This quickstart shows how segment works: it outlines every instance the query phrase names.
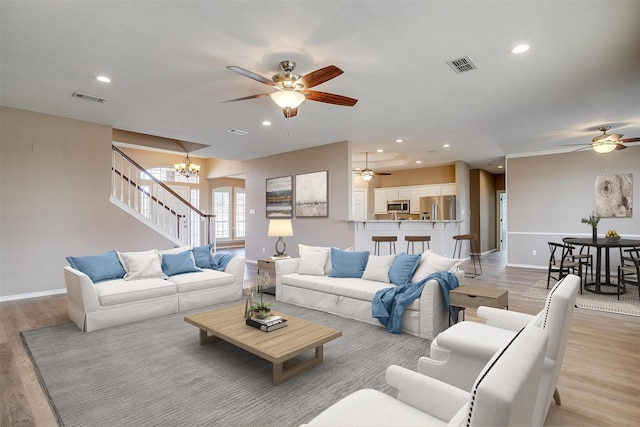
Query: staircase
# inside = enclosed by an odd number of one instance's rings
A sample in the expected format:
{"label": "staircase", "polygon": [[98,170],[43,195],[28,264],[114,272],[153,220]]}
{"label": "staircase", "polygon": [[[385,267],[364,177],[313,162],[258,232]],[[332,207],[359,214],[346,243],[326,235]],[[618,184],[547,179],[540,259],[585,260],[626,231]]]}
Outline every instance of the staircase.
{"label": "staircase", "polygon": [[112,145],[112,172],[110,201],[146,225],[158,232],[178,246],[197,246],[210,243],[215,249],[215,234],[213,228],[215,215],[203,213],[142,167],[116,147]]}

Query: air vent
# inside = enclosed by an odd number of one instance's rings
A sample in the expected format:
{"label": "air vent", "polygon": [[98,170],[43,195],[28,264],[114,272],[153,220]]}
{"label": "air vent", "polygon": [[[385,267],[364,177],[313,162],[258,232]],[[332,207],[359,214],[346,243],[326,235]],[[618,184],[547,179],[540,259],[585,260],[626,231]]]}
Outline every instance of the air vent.
{"label": "air vent", "polygon": [[468,56],[465,56],[460,58],[449,61],[446,63],[458,74],[465,72],[471,71],[477,69],[477,67],[471,60]]}
{"label": "air vent", "polygon": [[245,135],[249,132],[243,130],[237,129],[231,128],[233,129],[228,129],[227,132],[238,135]]}
{"label": "air vent", "polygon": [[82,93],[78,92],[74,92],[72,96],[78,98],[85,100],[92,101],[100,103],[104,103],[107,102],[107,99],[95,96]]}

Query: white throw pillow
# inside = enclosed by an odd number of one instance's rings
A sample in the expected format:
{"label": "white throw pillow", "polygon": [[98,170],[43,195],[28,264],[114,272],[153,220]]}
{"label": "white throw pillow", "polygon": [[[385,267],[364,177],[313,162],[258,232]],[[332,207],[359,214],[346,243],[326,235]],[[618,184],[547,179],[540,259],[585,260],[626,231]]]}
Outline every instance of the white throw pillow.
{"label": "white throw pillow", "polygon": [[381,256],[369,255],[367,263],[362,278],[365,279],[387,283],[391,283],[389,276],[390,269],[397,255],[393,254],[394,255]]}
{"label": "white throw pillow", "polygon": [[[332,265],[330,253],[331,253],[331,247],[310,246],[301,244],[299,244],[299,256],[302,257],[305,252],[327,252],[327,258],[324,269],[324,274],[329,275],[332,270]],[[352,247],[344,249],[348,251],[353,251]]]}
{"label": "white throw pillow", "polygon": [[124,279],[127,280],[132,280],[146,278],[161,278],[166,279],[167,277],[163,272],[161,266],[161,256],[156,249],[148,251],[140,252],[128,252],[126,253],[118,252],[119,259],[126,272]]}
{"label": "white throw pillow", "polygon": [[410,282],[410,283],[414,283],[424,278],[433,273],[440,271],[454,272],[464,260],[462,259],[447,258],[437,254],[431,250],[427,250],[422,255],[421,260]]}
{"label": "white throw pillow", "polygon": [[305,251],[301,257],[299,263],[298,274],[307,275],[311,275],[320,276],[325,275],[325,268],[329,252],[325,251]]}

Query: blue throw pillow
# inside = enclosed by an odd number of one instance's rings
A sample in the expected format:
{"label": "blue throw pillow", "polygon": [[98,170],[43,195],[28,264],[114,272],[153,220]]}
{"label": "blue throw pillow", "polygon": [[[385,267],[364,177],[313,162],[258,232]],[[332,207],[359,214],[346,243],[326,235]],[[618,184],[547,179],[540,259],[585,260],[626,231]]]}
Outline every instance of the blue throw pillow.
{"label": "blue throw pillow", "polygon": [[211,268],[211,244],[192,248],[192,250],[195,261],[196,266],[200,268]]}
{"label": "blue throw pillow", "polygon": [[82,272],[88,275],[94,283],[109,280],[119,279],[123,278],[126,273],[119,260],[115,250],[103,254],[90,256],[78,257],[67,256],[66,259],[73,268]]}
{"label": "blue throw pillow", "polygon": [[332,269],[328,277],[360,278],[365,270],[369,255],[369,251],[356,252],[352,251],[345,251],[335,248],[331,248],[331,257]]}
{"label": "blue throw pillow", "polygon": [[168,276],[199,271],[194,264],[193,260],[191,257],[191,251],[187,250],[188,251],[181,252],[177,254],[163,254],[161,267],[163,272]]}
{"label": "blue throw pillow", "polygon": [[389,278],[391,282],[399,286],[409,283],[412,276],[420,261],[421,254],[413,255],[409,255],[405,253],[402,253],[397,256],[392,265],[389,272]]}

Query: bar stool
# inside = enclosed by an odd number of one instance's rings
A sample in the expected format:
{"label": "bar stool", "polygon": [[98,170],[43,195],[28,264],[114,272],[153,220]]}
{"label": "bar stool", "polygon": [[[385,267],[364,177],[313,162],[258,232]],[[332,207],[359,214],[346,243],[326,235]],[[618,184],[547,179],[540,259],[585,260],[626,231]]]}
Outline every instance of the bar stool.
{"label": "bar stool", "polygon": [[[478,247],[477,238],[477,234],[467,234],[463,235],[459,235],[453,236],[455,243],[453,254],[454,258],[461,258],[461,251],[464,241],[469,241],[469,251],[470,257],[473,263],[474,269],[474,277],[482,274],[482,268],[480,258],[480,252]],[[480,273],[478,273],[478,269],[476,267],[476,259],[478,264]],[[456,249],[457,251],[457,257],[456,254]]]}
{"label": "bar stool", "polygon": [[425,241],[427,244],[427,249],[430,249],[429,244],[431,237],[427,235],[423,235],[425,236],[405,236],[405,240],[407,243],[407,247],[406,252],[408,255],[409,251],[409,246],[411,243],[411,252],[413,255],[414,251],[414,243],[417,242],[421,242],[422,244],[422,252],[426,251],[425,250]]}
{"label": "bar stool", "polygon": [[380,242],[389,242],[389,254],[395,254],[396,252],[395,242],[397,241],[397,236],[372,236],[372,240],[374,243],[374,255],[378,255],[380,248]]}

